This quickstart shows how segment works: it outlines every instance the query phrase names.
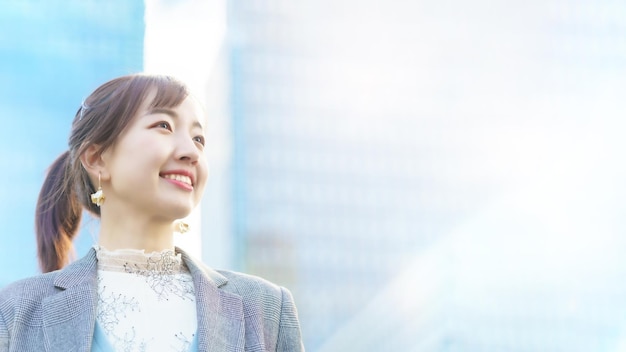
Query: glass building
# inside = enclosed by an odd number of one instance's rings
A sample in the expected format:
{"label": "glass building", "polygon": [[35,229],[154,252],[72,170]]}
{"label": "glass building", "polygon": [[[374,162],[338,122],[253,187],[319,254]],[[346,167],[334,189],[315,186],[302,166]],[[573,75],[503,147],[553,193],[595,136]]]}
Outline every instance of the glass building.
{"label": "glass building", "polygon": [[617,1],[597,2],[530,1],[515,7],[505,2],[381,2],[345,1],[273,1],[229,2],[230,78],[233,133],[233,214],[239,266],[292,288],[299,307],[307,347],[314,351],[616,351],[624,350],[626,285],[621,284],[625,272],[623,222],[616,214],[624,211],[621,160],[624,103],[619,96],[626,92],[624,50],[626,7]]}
{"label": "glass building", "polygon": [[366,306],[411,259],[415,253],[424,248],[455,223],[442,221],[467,210],[465,204],[447,210],[441,207],[450,195],[442,192],[433,167],[442,168],[420,147],[441,148],[445,141],[429,134],[435,127],[419,128],[407,106],[411,82],[403,75],[412,68],[411,58],[398,58],[392,67],[388,62],[392,47],[380,48],[370,46],[382,44],[376,29],[363,24],[370,12],[357,13],[348,19],[343,12],[328,11],[323,4],[310,1],[291,6],[283,2],[267,2],[230,2],[229,31],[231,38],[231,98],[233,133],[234,230],[238,243],[237,251],[243,268],[291,288],[299,305],[307,347],[315,351],[331,336]]}

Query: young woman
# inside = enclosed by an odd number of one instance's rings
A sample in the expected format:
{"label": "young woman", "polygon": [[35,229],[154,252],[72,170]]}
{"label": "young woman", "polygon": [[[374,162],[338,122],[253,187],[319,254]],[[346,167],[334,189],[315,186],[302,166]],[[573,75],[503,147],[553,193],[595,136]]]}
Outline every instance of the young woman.
{"label": "young woman", "polygon": [[[96,89],[85,101],[76,114],[69,139],[69,149],[52,164],[41,191],[36,209],[36,230],[40,265],[44,274],[13,283],[0,291],[0,351],[304,351],[296,309],[290,291],[259,278],[229,271],[217,271],[207,267],[173,245],[173,232],[186,230],[178,219],[185,218],[200,201],[207,179],[207,164],[204,154],[204,125],[202,109],[183,84],[170,77],[139,74],[113,79]],[[83,258],[69,264],[72,240],[78,231],[83,208],[101,219],[98,243]]]}

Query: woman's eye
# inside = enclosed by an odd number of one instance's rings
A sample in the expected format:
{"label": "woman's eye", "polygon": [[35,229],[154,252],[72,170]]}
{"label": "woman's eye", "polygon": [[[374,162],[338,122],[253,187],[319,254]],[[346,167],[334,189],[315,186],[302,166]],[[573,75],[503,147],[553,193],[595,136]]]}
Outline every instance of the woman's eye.
{"label": "woman's eye", "polygon": [[157,127],[169,130],[171,131],[172,130],[170,124],[168,122],[162,121],[164,122],[160,122],[155,126]]}
{"label": "woman's eye", "polygon": [[203,136],[197,136],[193,138],[194,142],[196,142],[202,145],[203,147],[205,144],[205,140]]}

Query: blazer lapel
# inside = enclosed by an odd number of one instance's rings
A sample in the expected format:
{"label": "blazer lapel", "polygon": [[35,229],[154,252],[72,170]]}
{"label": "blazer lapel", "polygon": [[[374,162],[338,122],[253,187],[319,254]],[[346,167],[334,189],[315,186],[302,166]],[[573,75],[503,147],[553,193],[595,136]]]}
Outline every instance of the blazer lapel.
{"label": "blazer lapel", "polygon": [[97,262],[95,250],[92,248],[86,256],[62,269],[57,275],[54,282],[55,286],[61,291],[46,298],[42,303],[44,332],[46,351],[54,352],[81,351],[89,351],[95,326],[97,299]]}
{"label": "blazer lapel", "polygon": [[178,249],[193,278],[196,297],[198,328],[198,351],[244,351],[245,345],[245,337],[243,303],[241,296],[221,290],[220,287],[226,284],[228,280],[222,275],[198,262],[182,250]]}

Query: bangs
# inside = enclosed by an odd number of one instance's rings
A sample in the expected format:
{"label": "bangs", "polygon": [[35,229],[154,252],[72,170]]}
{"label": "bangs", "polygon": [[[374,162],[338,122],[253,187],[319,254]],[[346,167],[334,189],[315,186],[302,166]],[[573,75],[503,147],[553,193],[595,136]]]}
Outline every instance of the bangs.
{"label": "bangs", "polygon": [[149,105],[150,108],[172,108],[179,105],[189,96],[189,92],[186,86],[181,82],[169,76],[150,76],[151,81],[148,85],[157,91]]}

